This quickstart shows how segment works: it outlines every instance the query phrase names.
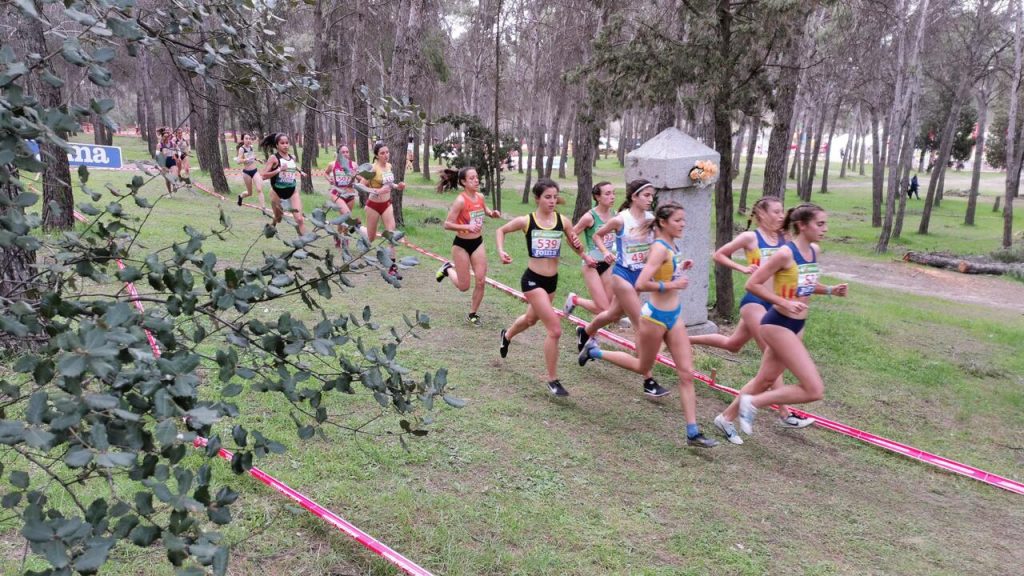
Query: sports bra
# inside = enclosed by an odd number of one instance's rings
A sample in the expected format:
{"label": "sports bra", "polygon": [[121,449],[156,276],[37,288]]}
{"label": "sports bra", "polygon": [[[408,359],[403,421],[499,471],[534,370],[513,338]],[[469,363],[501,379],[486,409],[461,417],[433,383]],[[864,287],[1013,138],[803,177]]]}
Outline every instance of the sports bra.
{"label": "sports bra", "polygon": [[817,284],[820,271],[816,257],[816,251],[811,246],[812,256],[810,260],[805,260],[796,245],[789,241],[786,245],[792,251],[794,262],[788,267],[777,272],[773,279],[773,287],[775,294],[786,299],[806,298],[812,295]]}
{"label": "sports bra", "polygon": [[781,232],[778,235],[778,243],[775,245],[768,244],[764,237],[757,228],[754,231],[756,238],[757,246],[754,250],[745,250],[746,260],[748,265],[759,266],[766,261],[776,252],[786,244],[784,236]]}
{"label": "sports bra", "polygon": [[[600,262],[604,257],[595,242],[594,237],[595,232],[601,228],[605,222],[596,211],[596,208],[592,208],[590,212],[594,222],[592,226],[584,230],[584,237],[587,251],[592,258]],[[614,235],[608,234],[604,236],[604,244],[606,249],[613,254],[617,253],[616,246],[616,239]]]}
{"label": "sports bra", "polygon": [[275,157],[277,157],[281,170],[271,178],[271,184],[273,188],[282,189],[294,188],[296,184],[297,164],[294,157],[283,158],[279,153],[275,152]]}
{"label": "sports bra", "polygon": [[[462,192],[461,195],[464,201],[463,206],[456,218],[456,223],[462,225],[479,223],[482,224],[486,215],[486,209],[483,195],[479,193],[475,195],[475,199],[471,198],[466,192]],[[459,230],[456,234],[469,234],[469,232]]]}
{"label": "sports bra", "polygon": [[681,254],[675,250],[673,246],[661,239],[657,239],[654,243],[659,243],[667,248],[669,252],[670,258],[666,259],[658,268],[652,277],[655,282],[668,282],[680,278],[683,274],[683,258]]}
{"label": "sports bra", "polygon": [[564,228],[563,217],[555,211],[556,223],[550,228],[542,228],[535,219],[535,213],[530,213],[528,226],[525,232],[528,254],[530,258],[559,258],[560,250]]}

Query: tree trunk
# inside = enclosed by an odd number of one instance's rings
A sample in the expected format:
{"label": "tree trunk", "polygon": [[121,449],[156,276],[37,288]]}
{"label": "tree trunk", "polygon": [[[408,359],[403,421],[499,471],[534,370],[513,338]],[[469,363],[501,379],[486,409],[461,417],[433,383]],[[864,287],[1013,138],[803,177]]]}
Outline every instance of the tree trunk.
{"label": "tree trunk", "polygon": [[[723,69],[716,83],[716,95],[712,101],[715,148],[720,154],[720,175],[715,187],[715,247],[720,247],[731,241],[734,234],[734,208],[732,194],[732,175],[733,163],[730,84],[733,75]],[[734,312],[733,269],[723,266],[715,266],[715,313],[719,318],[732,319]],[[732,62],[731,27],[733,20],[733,14],[729,0],[718,0],[716,9],[718,28],[718,54],[721,62]]]}
{"label": "tree trunk", "polygon": [[204,141],[200,147],[207,149],[207,167],[214,190],[218,193],[225,196],[230,195],[230,187],[224,173],[224,166],[221,162],[218,152],[218,135],[222,133],[219,105],[218,106],[216,88],[204,83],[207,95],[205,128],[201,132]]}
{"label": "tree trunk", "polygon": [[[433,127],[429,124],[424,126],[423,145],[423,151],[422,174],[425,179],[431,180],[430,169],[430,162],[432,147],[432,133]],[[429,95],[427,103],[427,110],[426,112],[428,120],[432,117],[433,96]]]}
{"label": "tree trunk", "polygon": [[598,141],[600,137],[600,126],[593,117],[593,112],[588,105],[582,105],[577,115],[577,125],[575,129],[577,135],[576,158],[576,165],[579,171],[576,199],[572,220],[575,222],[592,207],[591,192],[593,184],[593,162]]}
{"label": "tree trunk", "polygon": [[824,160],[822,179],[821,194],[828,194],[828,181],[833,140],[834,135],[842,106],[842,99],[841,97],[836,106],[830,125],[828,135]]}
{"label": "tree trunk", "polygon": [[804,189],[804,202],[810,202],[814,185],[814,180],[816,176],[817,163],[820,153],[822,140],[826,118],[826,108],[823,101],[817,123],[817,129],[811,150],[808,173]]}
{"label": "tree trunk", "polygon": [[616,152],[617,157],[620,167],[624,167],[624,162],[626,150],[626,144],[629,137],[629,126],[631,114],[628,111],[623,113],[619,125],[620,126],[619,133],[618,144]]}
{"label": "tree trunk", "polygon": [[751,122],[750,118],[744,116],[743,120],[742,120],[732,148],[735,153],[733,155],[732,174],[734,179],[740,175],[740,160],[741,154],[738,152],[743,149],[744,138],[748,130],[748,126]]}
{"label": "tree trunk", "polygon": [[[573,128],[571,124],[567,122],[566,133],[563,139],[560,156],[560,163],[558,171],[558,177],[561,179],[566,179],[566,168],[568,157],[568,153],[570,138],[577,128]],[[595,152],[594,157],[595,163],[598,156]],[[598,143],[600,142],[600,138],[598,137]],[[571,112],[569,117],[572,117]]]}
{"label": "tree trunk", "polygon": [[881,210],[883,194],[883,177],[884,167],[881,162],[880,155],[879,120],[876,109],[872,107],[869,111],[870,115],[872,138],[872,227],[882,227],[882,214]]}
{"label": "tree trunk", "polygon": [[548,153],[544,163],[544,172],[543,177],[547,178],[551,178],[555,153],[560,150],[560,140],[561,120],[564,114],[567,97],[567,89],[563,84],[557,88],[557,92],[562,95],[557,99],[554,117],[552,118],[549,130],[550,130],[547,147]]}
{"label": "tree trunk", "polygon": [[739,214],[745,214],[747,210],[747,197],[752,171],[757,142],[760,132],[761,121],[759,117],[751,118],[751,136],[747,144],[746,162],[739,204]]}
{"label": "tree trunk", "polygon": [[[43,195],[42,202],[43,224],[46,230],[71,229],[75,223],[72,216],[73,206],[72,185],[67,153],[57,145],[46,142],[40,142],[40,157],[45,166],[42,175]],[[19,38],[29,53],[44,54],[48,53],[43,24],[39,19],[19,16],[15,18],[15,39]],[[41,81],[37,81],[34,77],[30,79],[29,87],[35,92],[40,104],[46,108],[57,109],[63,105],[61,89]],[[8,198],[16,197],[17,192],[9,190],[2,193]],[[20,256],[12,255],[11,265],[17,267]],[[58,138],[66,139],[69,134],[65,131],[57,131]],[[7,283],[6,253],[4,259],[4,282]],[[46,68],[49,73],[59,73],[47,63]],[[97,133],[102,126],[102,122],[98,122],[93,126]],[[35,256],[32,252],[24,254],[34,262]],[[36,2],[38,12],[42,14],[42,5]],[[20,272],[15,274],[12,278],[20,278]],[[11,250],[19,251],[12,246]],[[56,209],[50,208],[52,203]]]}
{"label": "tree trunk", "polygon": [[[393,95],[403,102],[412,102],[411,85],[411,71],[414,66],[422,23],[422,14],[425,0],[402,0],[399,10],[400,25],[395,42],[395,53],[390,81],[393,91]],[[409,130],[401,127],[393,139],[391,148],[392,169],[396,182],[404,182],[406,167],[408,160],[408,150]],[[393,188],[391,194],[395,220],[398,226],[404,226],[403,201],[403,191]]]}
{"label": "tree trunk", "polygon": [[933,169],[929,183],[929,188],[924,203],[921,221],[918,230],[919,234],[928,234],[932,207],[935,203],[939,181],[945,172],[945,167],[950,157],[954,137],[954,133],[967,90],[969,87],[970,75],[964,74],[952,100],[951,108],[940,136],[940,147],[936,165],[939,170]]}
{"label": "tree trunk", "polygon": [[799,22],[794,22],[793,34],[788,35],[786,42],[782,49],[786,60],[785,65],[781,70],[776,84],[778,88],[773,109],[773,125],[768,147],[763,184],[763,195],[784,198],[786,185],[785,173],[789,149],[795,103],[800,81],[800,72],[801,48],[808,11],[805,12]]}
{"label": "tree trunk", "polygon": [[862,133],[860,137],[860,147],[858,159],[859,163],[858,173],[861,177],[865,175],[866,140],[867,140],[866,134]]}
{"label": "tree trunk", "polygon": [[[31,288],[31,279],[35,273],[36,251],[23,249],[12,242],[10,246],[0,248],[0,298],[15,300],[21,299],[24,293]],[[13,200],[19,196],[21,192],[10,182],[0,182],[0,197],[11,202],[0,202],[0,227],[7,228],[7,221],[25,221],[25,209],[13,204]],[[12,179],[17,178],[17,171],[13,165],[1,166],[0,170],[9,171]]]}
{"label": "tree trunk", "polygon": [[[303,140],[304,144],[301,159],[301,194],[314,194],[313,177],[313,165],[319,152],[318,126],[319,122],[320,96],[314,95],[305,102],[303,130]],[[316,0],[313,6],[313,53],[312,62],[314,73],[323,71],[327,41],[324,36],[323,0]]]}
{"label": "tree trunk", "polygon": [[801,166],[801,145],[804,144],[804,138],[807,131],[806,120],[802,118],[798,123],[798,128],[795,135],[797,143],[795,147],[791,147],[793,151],[793,159],[790,165],[788,179],[797,181],[797,185],[798,195],[800,195],[800,181],[796,178]]}

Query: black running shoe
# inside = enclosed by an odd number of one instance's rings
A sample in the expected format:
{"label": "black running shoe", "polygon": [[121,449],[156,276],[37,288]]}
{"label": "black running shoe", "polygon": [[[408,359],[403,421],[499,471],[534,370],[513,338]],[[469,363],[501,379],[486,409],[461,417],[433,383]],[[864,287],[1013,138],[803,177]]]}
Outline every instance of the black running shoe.
{"label": "black running shoe", "polygon": [[554,395],[558,397],[565,397],[570,396],[568,392],[562,385],[559,380],[552,380],[547,383],[550,392]]}
{"label": "black running shoe", "polygon": [[470,312],[467,317],[468,322],[473,325],[478,327],[482,325],[482,321],[480,317],[477,313]]}
{"label": "black running shoe", "polygon": [[576,326],[577,343],[578,351],[582,351],[590,337],[586,332],[585,328],[581,326]]}
{"label": "black running shoe", "polygon": [[716,446],[720,443],[713,439],[705,437],[702,433],[698,433],[696,436],[687,438],[687,445],[689,446],[703,448],[711,448]]}
{"label": "black running shoe", "polygon": [[590,339],[579,353],[578,356],[578,362],[580,366],[584,366],[589,361],[596,358],[592,355],[593,351],[598,349],[597,341],[594,339]]}
{"label": "black running shoe", "polygon": [[441,283],[446,276],[449,269],[453,267],[451,263],[445,262],[438,270],[435,275],[435,278],[438,283]]}
{"label": "black running shoe", "polygon": [[506,338],[507,329],[502,329],[500,335],[500,346],[499,351],[501,358],[505,358],[507,356],[508,350],[510,344],[510,340]]}
{"label": "black running shoe", "polygon": [[670,392],[659,384],[652,378],[648,378],[643,383],[644,394],[651,397],[658,398],[668,395]]}
{"label": "black running shoe", "polygon": [[243,200],[241,195],[240,194],[237,198],[237,204],[238,206],[242,206],[242,200]]}

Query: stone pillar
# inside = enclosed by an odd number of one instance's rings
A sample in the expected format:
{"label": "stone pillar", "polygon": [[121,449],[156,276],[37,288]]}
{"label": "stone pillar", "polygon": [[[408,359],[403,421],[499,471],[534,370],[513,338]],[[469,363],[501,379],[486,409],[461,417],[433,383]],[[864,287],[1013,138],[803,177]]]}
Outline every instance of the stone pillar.
{"label": "stone pillar", "polygon": [[683,317],[689,334],[694,335],[718,332],[716,325],[708,320],[707,308],[710,268],[713,254],[712,227],[714,223],[712,215],[714,184],[717,179],[697,185],[688,176],[697,161],[710,161],[720,165],[720,154],[675,128],[671,127],[663,131],[626,156],[625,165],[626,182],[643,177],[657,188],[656,204],[677,203],[686,210],[686,227],[683,238],[676,242],[676,249],[693,262],[693,267],[688,271],[689,287],[682,292]]}

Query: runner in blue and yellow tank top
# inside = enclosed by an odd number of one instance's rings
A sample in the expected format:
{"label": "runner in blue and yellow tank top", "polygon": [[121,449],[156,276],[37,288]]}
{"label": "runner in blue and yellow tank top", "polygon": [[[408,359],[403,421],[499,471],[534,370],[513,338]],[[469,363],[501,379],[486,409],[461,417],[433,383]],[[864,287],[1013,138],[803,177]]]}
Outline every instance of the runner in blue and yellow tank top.
{"label": "runner in blue and yellow tank top", "polygon": [[524,233],[529,260],[521,280],[521,289],[528,304],[525,313],[517,318],[509,328],[501,330],[499,354],[503,359],[507,356],[510,343],[515,336],[541,321],[547,330],[547,336],[544,343],[544,357],[548,380],[547,384],[550,392],[557,396],[568,396],[567,392],[558,379],[557,370],[558,341],[561,334],[561,320],[551,305],[558,280],[558,267],[563,238],[567,240],[572,250],[582,257],[583,253],[582,244],[574,232],[568,219],[558,213],[555,209],[559,201],[557,184],[549,179],[539,179],[532,189],[537,205],[537,212],[515,218],[498,229],[496,233],[497,249],[503,264],[511,264],[512,258],[505,250],[505,235],[520,230]]}
{"label": "runner in blue and yellow tank top", "polygon": [[[773,306],[762,319],[761,332],[767,346],[758,374],[741,390],[738,404],[741,428],[750,435],[757,408],[773,404],[791,404],[813,402],[824,396],[824,383],[803,342],[803,330],[807,315],[810,296],[816,294],[847,296],[847,284],[828,286],[820,283],[820,269],[817,263],[818,244],[828,230],[827,213],[817,205],[806,203],[789,210],[783,227],[793,226],[794,238],[757,269],[747,283],[747,289]],[[799,383],[769,390],[787,368],[797,379]],[[765,284],[772,280],[772,289]]]}
{"label": "runner in blue and yellow tank top", "polygon": [[[752,206],[752,216],[748,226],[755,221],[757,225],[754,230],[747,230],[717,250],[713,258],[718,265],[749,275],[786,243],[784,224],[785,214],[781,201],[776,197],[764,196]],[[760,321],[770,307],[768,303],[747,291],[740,303],[740,320],[732,335],[714,334],[691,336],[691,345],[715,346],[736,353],[752,338],[763,352],[766,347],[760,333]],[[742,444],[743,440],[737,432],[733,423],[739,406],[734,403],[714,419],[715,425],[731,443]],[[791,428],[802,428],[812,423],[814,419],[797,417],[784,406],[779,411],[781,425]],[[746,266],[733,260],[731,255],[742,249],[746,257]],[[783,386],[781,376],[776,385]]]}
{"label": "runner in blue and yellow tank top", "polygon": [[[637,179],[627,183],[626,192],[627,196],[617,215],[606,222],[594,234],[595,245],[605,262],[612,265],[612,300],[609,308],[594,317],[586,327],[577,327],[577,349],[582,350],[589,339],[605,326],[620,319],[625,312],[635,329],[639,329],[641,304],[635,285],[640,272],[644,267],[654,235],[649,226],[644,225],[654,217],[649,211],[655,196],[654,186],[646,179]],[[660,386],[653,378],[652,372],[648,370],[644,375],[643,391],[647,396],[660,397],[668,395],[668,390]],[[607,247],[606,236],[615,234],[615,251]]]}
{"label": "runner in blue and yellow tank top", "polygon": [[[611,304],[612,285],[611,264],[606,261],[595,240],[595,232],[614,216],[613,208],[615,200],[615,188],[610,182],[604,181],[594,185],[591,194],[595,206],[581,217],[574,226],[574,231],[578,236],[583,235],[586,252],[582,260],[582,275],[591,299],[582,298],[572,292],[568,294],[562,310],[567,314],[571,314],[577,305],[596,315],[608,309]],[[604,249],[615,252],[615,237],[610,234],[605,234]]]}
{"label": "runner in blue and yellow tank top", "polygon": [[705,437],[696,422],[696,398],[693,380],[693,356],[682,315],[680,292],[687,287],[688,281],[684,272],[692,266],[692,261],[685,260],[673,244],[681,238],[685,227],[685,211],[677,204],[659,205],[652,221],[642,227],[655,232],[655,239],[636,282],[636,289],[650,293],[650,300],[642,306],[642,319],[637,328],[637,357],[632,356],[624,352],[599,350],[595,339],[588,340],[579,356],[581,366],[591,359],[603,359],[641,374],[651,370],[663,343],[667,345],[674,361],[679,379],[680,400],[686,423],[687,446],[709,448],[719,444],[715,440]]}

